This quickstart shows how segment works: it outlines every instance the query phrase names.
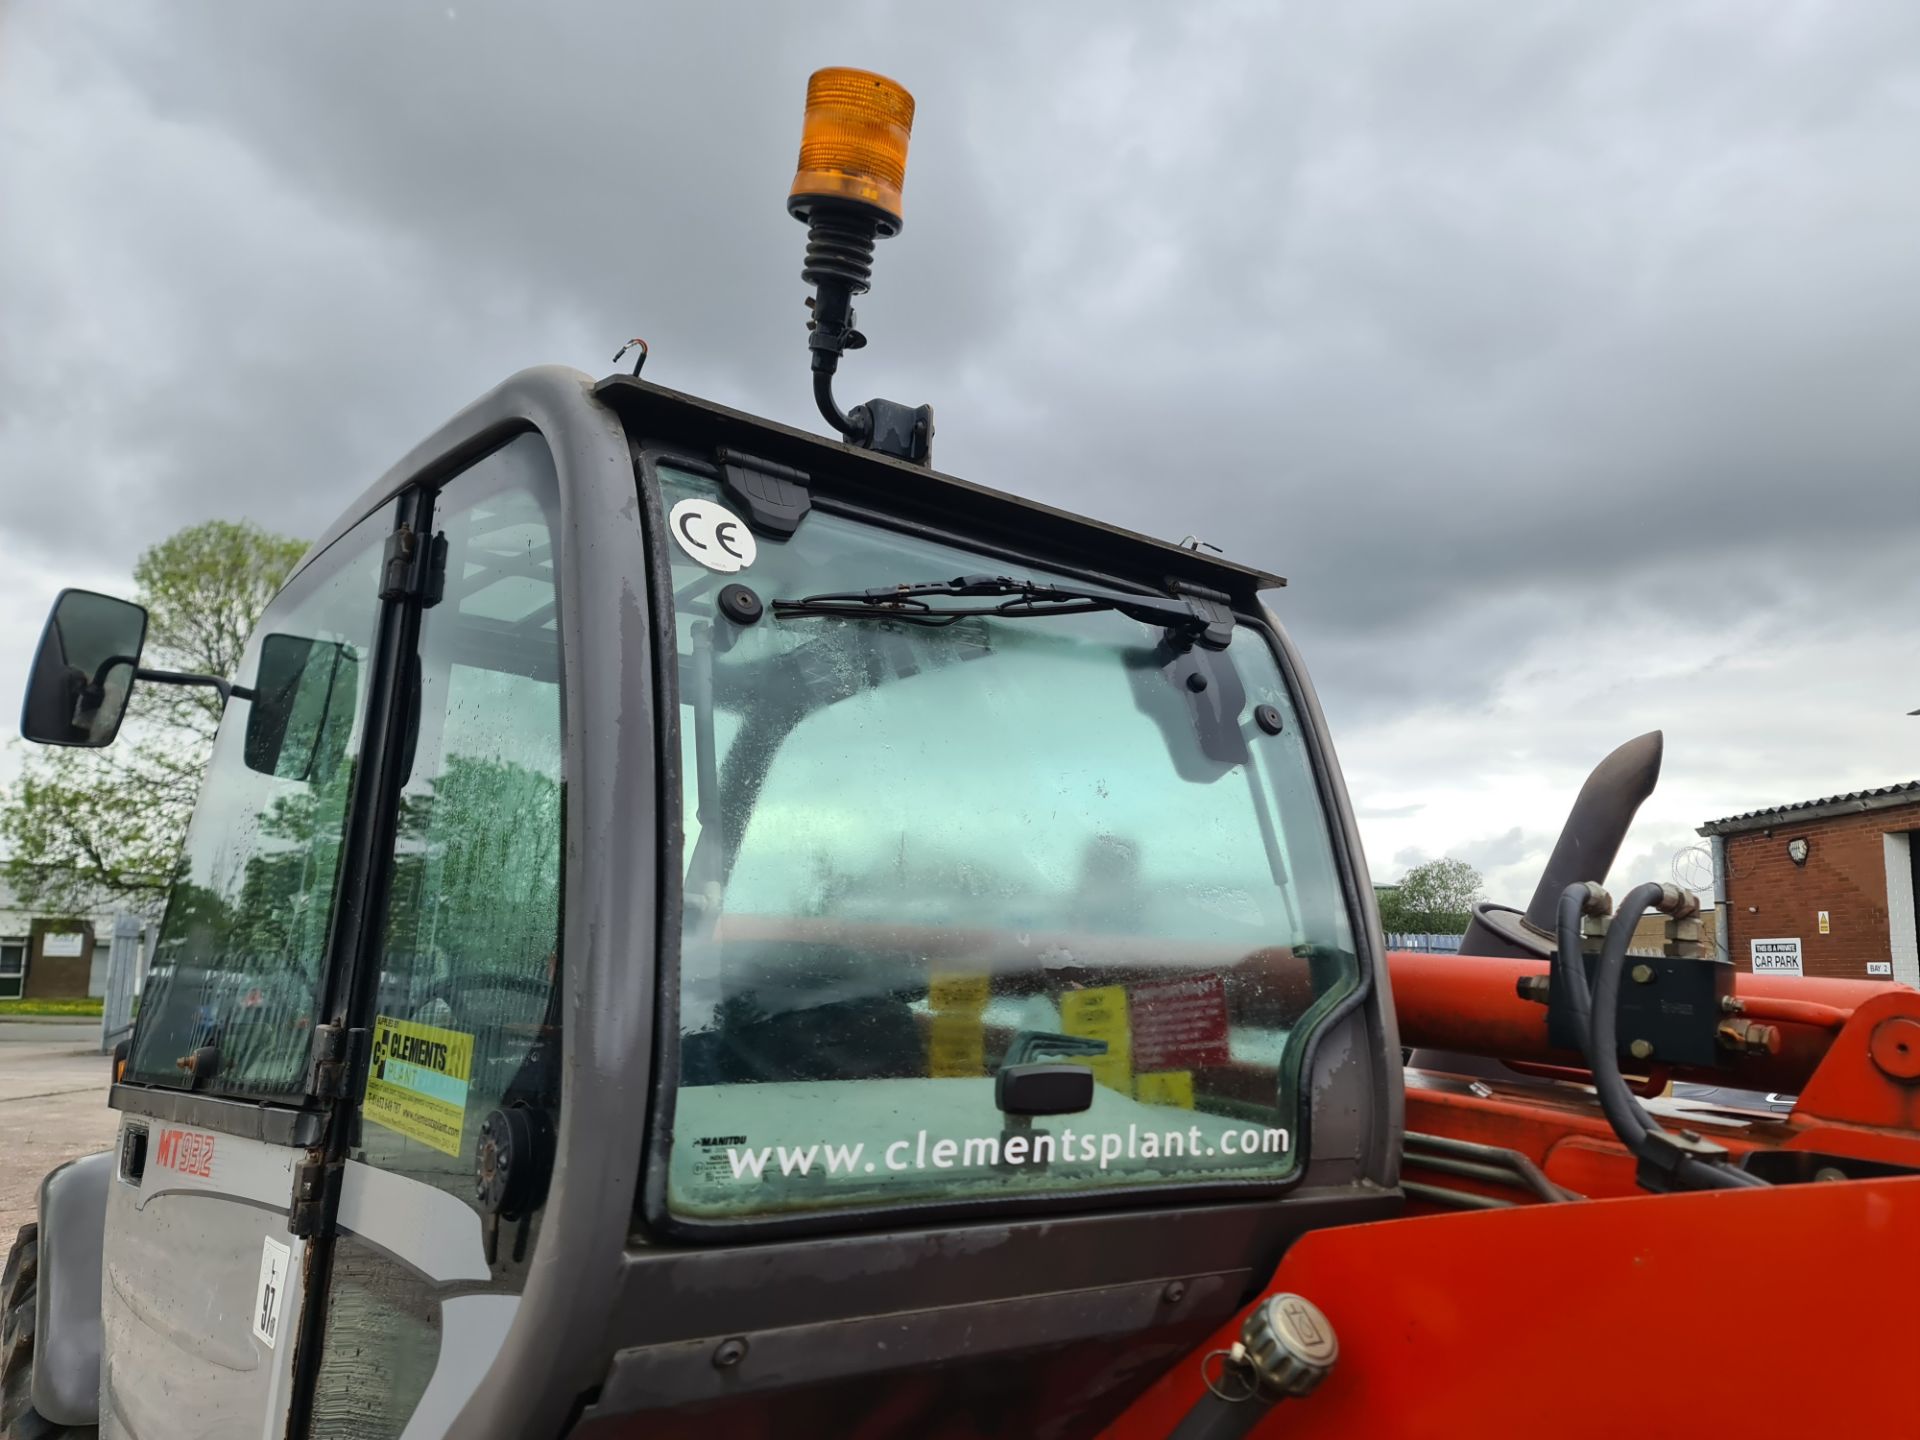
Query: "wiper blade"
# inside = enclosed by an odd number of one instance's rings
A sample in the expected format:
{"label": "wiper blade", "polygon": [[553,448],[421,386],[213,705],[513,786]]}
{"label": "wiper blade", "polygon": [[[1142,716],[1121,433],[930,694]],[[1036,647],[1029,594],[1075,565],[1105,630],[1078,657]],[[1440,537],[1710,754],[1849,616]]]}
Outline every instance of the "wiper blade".
{"label": "wiper blade", "polygon": [[[776,617],[793,618],[833,616],[892,620],[934,627],[950,625],[968,617],[1027,618],[1111,611],[1184,633],[1209,648],[1224,649],[1230,643],[1234,619],[1224,600],[1193,593],[1165,596],[1148,595],[1089,585],[1060,585],[1007,576],[973,575],[942,581],[898,584],[856,591],[828,592],[796,599],[774,598],[770,604]],[[961,606],[937,604],[930,597],[1007,597],[1001,604]]]}

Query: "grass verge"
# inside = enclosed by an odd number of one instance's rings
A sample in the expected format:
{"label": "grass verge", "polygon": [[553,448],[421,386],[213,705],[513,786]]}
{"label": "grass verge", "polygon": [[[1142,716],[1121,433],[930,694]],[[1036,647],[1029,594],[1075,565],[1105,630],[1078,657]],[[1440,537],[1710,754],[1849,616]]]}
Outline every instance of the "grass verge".
{"label": "grass verge", "polygon": [[16,1017],[98,1017],[102,1014],[103,1000],[96,998],[62,998],[58,999],[0,999],[0,1019]]}

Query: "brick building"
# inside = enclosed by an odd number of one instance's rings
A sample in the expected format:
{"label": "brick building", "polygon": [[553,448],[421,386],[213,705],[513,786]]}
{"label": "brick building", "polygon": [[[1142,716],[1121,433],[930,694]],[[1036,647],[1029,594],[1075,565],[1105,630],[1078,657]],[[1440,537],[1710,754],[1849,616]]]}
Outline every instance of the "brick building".
{"label": "brick building", "polygon": [[72,914],[31,906],[0,878],[0,999],[53,999],[97,997],[104,993],[108,954],[116,912],[126,905],[104,894],[91,897],[80,914]]}
{"label": "brick building", "polygon": [[1698,827],[1713,843],[1720,915],[1729,941],[1725,952],[1743,970],[1760,969],[1848,979],[1893,979],[1920,987],[1920,948],[1916,934],[1916,869],[1920,863],[1920,781],[1749,812]]}

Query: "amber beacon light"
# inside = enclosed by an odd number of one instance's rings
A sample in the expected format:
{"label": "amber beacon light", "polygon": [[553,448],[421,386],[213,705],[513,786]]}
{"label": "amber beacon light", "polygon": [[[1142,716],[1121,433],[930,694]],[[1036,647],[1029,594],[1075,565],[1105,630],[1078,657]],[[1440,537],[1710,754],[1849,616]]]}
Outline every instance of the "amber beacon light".
{"label": "amber beacon light", "polygon": [[816,206],[846,203],[873,212],[879,236],[895,234],[902,224],[902,190],[915,101],[903,87],[884,77],[857,69],[833,68],[816,71],[809,81],[797,173],[789,195],[789,210],[798,218],[809,219]]}
{"label": "amber beacon light", "polygon": [[843,414],[833,396],[832,382],[842,354],[867,342],[857,328],[851,299],[870,290],[875,241],[899,233],[903,223],[902,190],[915,101],[905,88],[883,76],[847,67],[817,70],[809,79],[797,172],[787,200],[789,212],[809,226],[802,279],[814,288],[809,339],[816,401],[825,419],[851,443],[922,463],[929,461],[933,421],[930,406],[912,407],[877,399]]}

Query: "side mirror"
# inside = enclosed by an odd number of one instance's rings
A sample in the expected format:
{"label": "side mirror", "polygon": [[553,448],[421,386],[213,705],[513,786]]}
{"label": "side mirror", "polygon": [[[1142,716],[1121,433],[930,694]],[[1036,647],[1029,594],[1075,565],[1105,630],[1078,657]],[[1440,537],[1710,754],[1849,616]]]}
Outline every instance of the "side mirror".
{"label": "side mirror", "polygon": [[56,598],[35,656],[22,707],[21,731],[24,738],[35,743],[92,748],[106,747],[115,740],[125,713],[144,643],[148,617],[143,606],[91,591],[67,589]]}
{"label": "side mirror", "polygon": [[357,706],[359,657],[345,644],[273,632],[263,638],[245,735],[244,758],[248,768],[284,779],[325,782],[333,776],[346,749]]}

